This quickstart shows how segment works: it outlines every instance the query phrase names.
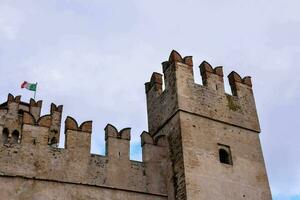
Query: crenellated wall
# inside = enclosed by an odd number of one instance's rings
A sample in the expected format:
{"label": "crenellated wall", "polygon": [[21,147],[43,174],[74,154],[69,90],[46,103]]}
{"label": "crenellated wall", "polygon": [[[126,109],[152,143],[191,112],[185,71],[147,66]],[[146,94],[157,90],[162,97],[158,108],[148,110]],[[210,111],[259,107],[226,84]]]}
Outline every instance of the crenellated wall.
{"label": "crenellated wall", "polygon": [[243,78],[235,72],[231,72],[228,76],[232,94],[226,94],[224,88],[223,70],[221,66],[213,68],[206,60],[199,65],[203,83],[202,85],[194,83],[193,61],[191,56],[182,57],[178,52],[172,51],[168,60],[162,63],[163,75],[156,72],[152,74],[150,81],[145,84],[147,103],[148,125],[149,132],[144,131],[141,135],[142,154],[142,162],[130,160],[130,150],[131,128],[126,128],[119,130],[109,123],[104,129],[103,135],[105,139],[105,155],[99,155],[91,154],[92,121],[86,121],[80,124],[73,118],[69,116],[65,119],[64,133],[65,139],[65,148],[58,148],[63,107],[52,103],[49,114],[41,116],[42,101],[36,101],[31,99],[29,103],[21,102],[21,96],[8,95],[7,102],[0,105],[0,198],[15,200],[54,200],[63,200],[67,199],[78,200],[141,200],[205,200],[209,199],[218,200],[228,199],[235,200],[245,199],[250,200],[271,200],[271,195],[259,138],[260,128],[252,88],[251,78],[247,76]]}
{"label": "crenellated wall", "polygon": [[[259,139],[260,128],[252,88],[251,78],[247,76],[243,78],[235,72],[231,72],[228,76],[232,94],[226,94],[224,88],[223,71],[221,66],[213,68],[206,60],[199,65],[203,83],[199,85],[194,82],[193,63],[191,56],[183,57],[177,52],[173,50],[170,55],[168,60],[162,63],[163,75],[156,72],[152,74],[150,81],[145,84],[147,100],[147,106],[149,133],[155,138],[166,137],[168,149],[169,161],[167,178],[168,200],[183,200],[194,199],[201,200],[212,199],[216,200],[231,199],[272,200]],[[224,160],[220,154],[221,149],[226,152],[226,164]],[[164,81],[165,89],[161,89]]]}
{"label": "crenellated wall", "polygon": [[[107,190],[114,194],[117,191],[132,199],[137,198],[162,199],[166,199],[166,181],[164,164],[166,159],[166,149],[159,140],[154,143],[143,142],[143,162],[131,161],[129,157],[130,151],[130,128],[126,128],[119,131],[112,125],[108,124],[105,128],[106,156],[90,154],[92,127],[92,121],[88,121],[84,122],[79,125],[74,118],[68,116],[65,121],[65,148],[58,148],[55,144],[59,141],[62,106],[58,106],[51,104],[50,114],[40,116],[41,100],[39,104],[39,111],[31,108],[31,104],[37,105],[32,99],[29,104],[20,101],[20,96],[14,97],[9,93],[8,101],[0,105],[0,129],[1,133],[0,158],[0,182],[1,188],[5,187],[1,181],[11,177],[15,177],[16,184],[26,183],[45,184],[49,181],[49,185],[55,192],[55,186],[53,189],[53,183],[58,183],[62,185],[74,184],[84,188],[82,192],[89,191],[94,187],[98,187],[102,190]],[[15,193],[9,193],[6,199],[23,199],[22,195]],[[11,133],[16,130],[19,132],[18,141],[14,141]],[[152,138],[148,133],[144,132],[142,138],[147,137],[150,141]],[[33,190],[30,185],[25,193],[31,194]],[[7,139],[5,139],[5,133],[4,129],[8,129]]]}
{"label": "crenellated wall", "polygon": [[164,76],[165,90],[162,90],[162,75],[156,72],[152,74],[150,81],[145,84],[146,88],[149,133],[155,135],[161,126],[167,121],[169,117],[175,114],[178,110],[182,110],[205,117],[224,122],[258,132],[260,132],[260,128],[258,120],[254,98],[252,88],[251,78],[247,76],[242,79],[239,74],[233,71],[228,76],[229,81],[232,92],[232,95],[225,93],[223,77],[223,71],[221,66],[214,68],[204,60],[199,67],[204,85],[195,84],[194,80],[192,56],[182,58],[180,54],[173,50],[170,55],[169,60],[162,63]]}

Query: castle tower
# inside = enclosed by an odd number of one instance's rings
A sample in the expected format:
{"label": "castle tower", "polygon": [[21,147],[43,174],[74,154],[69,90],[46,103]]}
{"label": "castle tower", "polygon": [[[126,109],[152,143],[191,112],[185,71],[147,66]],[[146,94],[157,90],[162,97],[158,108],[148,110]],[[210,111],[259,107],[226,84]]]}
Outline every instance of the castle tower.
{"label": "castle tower", "polygon": [[149,133],[154,139],[163,136],[167,138],[170,162],[167,180],[168,200],[222,200],[226,199],[235,200],[245,199],[258,200],[272,200],[259,138],[260,128],[252,88],[251,77],[242,78],[235,72],[231,72],[228,77],[233,95],[226,94],[224,90],[223,73],[222,67],[213,68],[210,64],[204,61],[200,66],[203,85],[195,84],[193,74],[193,62],[190,56],[182,58],[176,51],[172,51],[168,61],[162,63],[164,76],[165,90],[162,89],[162,75],[158,73],[153,73],[150,81],[145,84],[146,90]]}

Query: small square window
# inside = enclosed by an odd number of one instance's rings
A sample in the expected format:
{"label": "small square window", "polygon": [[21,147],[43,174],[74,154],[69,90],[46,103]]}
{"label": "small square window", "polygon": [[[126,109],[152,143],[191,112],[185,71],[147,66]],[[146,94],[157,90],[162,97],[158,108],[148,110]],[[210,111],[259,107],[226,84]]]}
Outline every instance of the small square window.
{"label": "small square window", "polygon": [[230,146],[229,146],[222,144],[218,144],[218,150],[220,163],[231,165],[233,165],[232,160],[231,152],[230,150]]}

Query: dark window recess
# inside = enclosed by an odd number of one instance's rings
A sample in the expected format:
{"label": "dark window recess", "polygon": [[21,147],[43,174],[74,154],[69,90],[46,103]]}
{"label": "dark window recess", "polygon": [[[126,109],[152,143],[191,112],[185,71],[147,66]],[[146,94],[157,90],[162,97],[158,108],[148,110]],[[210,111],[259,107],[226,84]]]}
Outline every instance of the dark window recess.
{"label": "dark window recess", "polygon": [[4,128],[2,134],[2,140],[3,144],[9,143],[8,142],[8,140],[9,132],[7,128]]}
{"label": "dark window recess", "polygon": [[20,109],[19,111],[18,109],[18,114],[21,115],[25,114],[24,113],[24,110]]}
{"label": "dark window recess", "polygon": [[14,130],[12,134],[12,143],[16,143],[15,144],[19,142],[19,132],[16,130]]}
{"label": "dark window recess", "polygon": [[219,144],[219,159],[221,163],[232,165],[233,163],[232,164],[232,159],[231,154],[230,147],[226,145],[223,145]]}

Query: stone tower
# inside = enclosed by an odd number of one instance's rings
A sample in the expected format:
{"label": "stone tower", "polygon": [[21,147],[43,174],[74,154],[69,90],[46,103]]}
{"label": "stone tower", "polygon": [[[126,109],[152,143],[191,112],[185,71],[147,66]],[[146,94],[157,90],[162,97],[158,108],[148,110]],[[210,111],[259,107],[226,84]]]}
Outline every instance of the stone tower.
{"label": "stone tower", "polygon": [[203,85],[199,85],[194,82],[192,57],[188,56],[183,58],[176,51],[172,51],[168,61],[162,63],[165,89],[162,88],[163,82],[161,73],[153,73],[150,82],[145,83],[146,89],[149,133],[154,139],[164,137],[167,142],[168,150],[168,161],[167,188],[169,200],[238,200],[242,199],[261,200],[272,200],[259,138],[260,128],[252,88],[251,78],[247,76],[243,78],[236,72],[231,72],[228,76],[232,95],[226,94],[224,90],[223,73],[222,67],[213,68],[210,64],[204,61],[200,66]]}

